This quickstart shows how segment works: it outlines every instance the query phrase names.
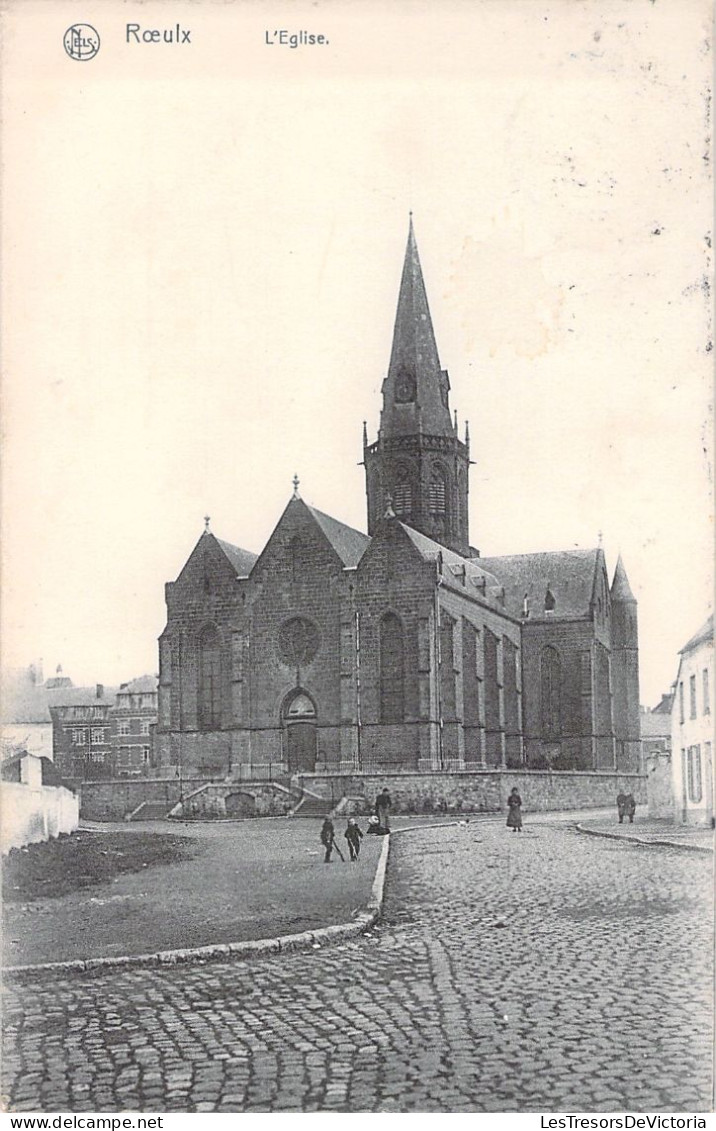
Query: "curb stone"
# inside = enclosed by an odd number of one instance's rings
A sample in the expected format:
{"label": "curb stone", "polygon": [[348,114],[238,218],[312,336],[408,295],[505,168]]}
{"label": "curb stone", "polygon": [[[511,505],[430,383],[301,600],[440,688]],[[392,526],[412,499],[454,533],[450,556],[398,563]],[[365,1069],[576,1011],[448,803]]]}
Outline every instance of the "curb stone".
{"label": "curb stone", "polygon": [[210,945],[195,948],[175,949],[153,953],[6,967],[3,972],[6,981],[20,982],[36,977],[86,973],[102,970],[156,967],[205,962],[220,959],[247,959],[297,951],[330,944],[362,934],[374,924],[381,914],[391,835],[386,835],[384,839],[368,904],[352,921],[285,936]]}
{"label": "curb stone", "polygon": [[713,848],[708,846],[686,843],[668,839],[648,839],[634,835],[626,835],[588,828],[578,823],[574,826],[580,833],[639,845],[648,847],[652,846],[667,847],[694,852],[713,854]]}

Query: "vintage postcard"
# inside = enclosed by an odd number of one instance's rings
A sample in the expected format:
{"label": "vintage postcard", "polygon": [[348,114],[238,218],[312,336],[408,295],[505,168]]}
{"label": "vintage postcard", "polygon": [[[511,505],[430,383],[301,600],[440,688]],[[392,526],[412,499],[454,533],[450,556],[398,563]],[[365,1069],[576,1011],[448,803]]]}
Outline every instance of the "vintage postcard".
{"label": "vintage postcard", "polygon": [[712,123],[711,5],[704,0],[316,0],[4,0],[2,109],[3,363],[2,739],[4,1027],[2,1101],[8,1113],[128,1114],[128,1127],[174,1126],[193,1113],[485,1113],[561,1129],[580,1113],[597,1113],[608,1127],[704,1127],[713,1102]]}

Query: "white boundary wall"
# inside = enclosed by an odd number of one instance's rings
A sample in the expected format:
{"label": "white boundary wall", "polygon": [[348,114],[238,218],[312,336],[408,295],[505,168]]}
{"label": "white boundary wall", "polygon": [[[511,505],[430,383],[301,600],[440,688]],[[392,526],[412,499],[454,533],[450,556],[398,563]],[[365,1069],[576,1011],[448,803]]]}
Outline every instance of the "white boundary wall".
{"label": "white boundary wall", "polygon": [[52,787],[46,786],[34,787],[21,783],[3,781],[0,785],[0,849],[3,855],[12,848],[50,839],[62,833],[69,833],[77,829],[79,822],[79,798],[64,787]]}

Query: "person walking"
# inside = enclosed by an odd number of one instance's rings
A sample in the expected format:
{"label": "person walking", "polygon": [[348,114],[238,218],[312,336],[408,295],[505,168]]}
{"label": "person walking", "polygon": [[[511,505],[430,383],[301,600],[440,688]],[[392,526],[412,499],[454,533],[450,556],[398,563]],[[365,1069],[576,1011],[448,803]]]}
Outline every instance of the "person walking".
{"label": "person walking", "polygon": [[389,831],[389,812],[392,804],[390,795],[388,789],[384,788],[381,793],[377,796],[376,801],[375,810],[380,828],[385,832]]}
{"label": "person walking", "polygon": [[517,787],[513,787],[507,801],[508,808],[507,827],[511,828],[513,833],[518,832],[522,832],[522,821],[521,810],[522,800],[519,794]]}
{"label": "person walking", "polygon": [[636,802],[631,792],[625,797],[625,813],[629,819],[629,824],[633,823],[636,807]]}
{"label": "person walking", "polygon": [[363,834],[355,819],[349,817],[347,826],[344,835],[348,843],[351,861],[357,860],[360,853],[360,844]]}
{"label": "person walking", "polygon": [[320,834],[320,840],[325,848],[325,852],[324,863],[330,863],[333,849],[335,848],[342,861],[344,858],[335,840],[335,829],[330,817],[325,817]]}
{"label": "person walking", "polygon": [[622,824],[626,813],[627,797],[621,790],[616,799],[619,823]]}

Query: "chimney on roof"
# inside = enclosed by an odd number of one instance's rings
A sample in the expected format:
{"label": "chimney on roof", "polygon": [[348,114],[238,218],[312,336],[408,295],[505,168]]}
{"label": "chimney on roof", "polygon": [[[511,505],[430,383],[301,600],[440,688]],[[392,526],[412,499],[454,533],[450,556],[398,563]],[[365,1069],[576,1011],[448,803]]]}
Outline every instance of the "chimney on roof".
{"label": "chimney on roof", "polygon": [[99,699],[103,698],[104,694],[104,685],[100,683],[96,683],[96,698]]}

